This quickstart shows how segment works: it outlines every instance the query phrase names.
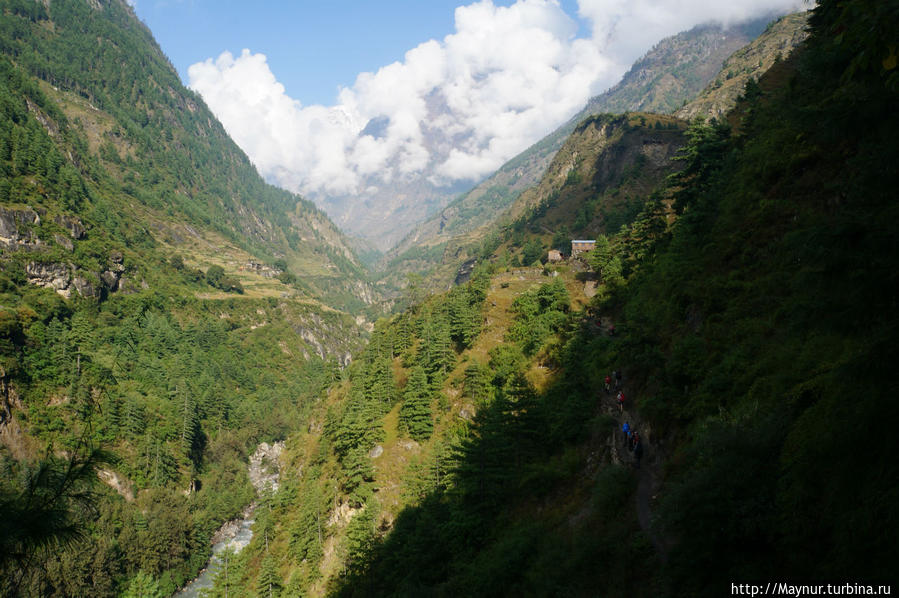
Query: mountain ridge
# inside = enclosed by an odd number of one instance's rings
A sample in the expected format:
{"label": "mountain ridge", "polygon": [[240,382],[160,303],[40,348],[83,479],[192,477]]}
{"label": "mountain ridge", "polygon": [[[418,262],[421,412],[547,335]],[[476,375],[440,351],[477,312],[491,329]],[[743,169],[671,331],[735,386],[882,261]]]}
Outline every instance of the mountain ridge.
{"label": "mountain ridge", "polygon": [[[697,94],[718,74],[724,60],[735,51],[749,43],[764,29],[770,19],[763,18],[725,31],[719,26],[701,26],[665,39],[634,64],[617,85],[589,101],[587,105],[564,125],[502,167],[492,176],[464,195],[453,201],[437,215],[418,226],[383,258],[379,267],[391,270],[402,269],[403,253],[426,253],[428,248],[450,241],[454,232],[466,233],[497,217],[522,191],[535,184],[567,137],[579,122],[593,114],[634,110],[672,112]],[[677,73],[685,80],[663,92],[655,88],[659,80],[678,81]],[[485,211],[482,206],[485,202],[489,205]],[[795,21],[790,21],[791,26],[797,26]]]}
{"label": "mountain ridge", "polygon": [[[88,5],[64,2],[49,10],[39,6],[23,16],[14,5],[3,22],[2,51],[16,57],[16,66],[46,81],[40,95],[60,108],[54,113],[63,120],[54,123],[31,102],[28,107],[52,134],[64,129],[80,148],[63,152],[83,162],[93,196],[110,202],[104,214],[121,223],[123,219],[112,193],[92,190],[113,189],[161,222],[178,217],[196,230],[210,230],[227,239],[228,243],[270,264],[282,258],[308,281],[305,293],[330,295],[338,304],[364,306],[364,299],[347,300],[356,292],[352,288],[336,289],[344,284],[328,273],[331,268],[345,278],[361,280],[364,271],[343,235],[313,203],[264,183],[245,155],[228,136],[199,96],[182,86],[174,69],[128,5],[113,1]],[[72,64],[61,64],[56,57],[63,51],[76,52],[81,58]],[[82,35],[91,32],[106,43],[85,44]],[[127,55],[141,56],[140,60],[129,60]],[[144,227],[144,236],[153,234]]]}

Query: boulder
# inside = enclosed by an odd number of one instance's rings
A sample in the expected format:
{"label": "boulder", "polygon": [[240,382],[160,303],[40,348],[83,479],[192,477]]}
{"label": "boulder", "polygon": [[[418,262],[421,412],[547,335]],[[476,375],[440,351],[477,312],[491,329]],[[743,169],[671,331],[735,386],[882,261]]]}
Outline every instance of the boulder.
{"label": "boulder", "polygon": [[112,292],[117,291],[120,277],[120,273],[108,270],[103,272],[100,276],[101,280],[109,291]]}

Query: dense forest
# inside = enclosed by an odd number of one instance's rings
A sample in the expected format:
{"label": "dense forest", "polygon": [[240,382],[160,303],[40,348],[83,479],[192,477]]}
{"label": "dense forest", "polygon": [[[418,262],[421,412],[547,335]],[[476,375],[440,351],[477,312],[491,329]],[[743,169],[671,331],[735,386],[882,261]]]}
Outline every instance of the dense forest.
{"label": "dense forest", "polygon": [[[364,309],[358,263],[336,236],[311,249],[294,216],[317,210],[259,182],[245,158],[217,161],[219,124],[195,121],[200,98],[160,91],[181,86],[147,32],[121,2],[100,2],[104,16],[79,2],[3,1],[0,94],[0,223],[4,245],[0,274],[0,566],[3,596],[170,595],[205,564],[214,530],[256,500],[252,541],[218,572],[208,596],[428,596],[433,595],[720,596],[742,582],[894,584],[899,495],[892,348],[896,345],[897,159],[899,71],[894,37],[899,21],[896,3],[824,0],[810,12],[809,37],[793,55],[780,57],[760,80],[749,79],[735,108],[723,120],[692,121],[641,113],[594,116],[577,125],[573,137],[603,132],[598,146],[576,145],[577,168],[555,168],[481,244],[450,290],[428,296],[428,280],[411,275],[396,310],[364,331],[350,315],[323,306]],[[277,278],[265,282],[169,238],[180,218],[265,264]],[[105,63],[56,65],[57,43],[92,57],[103,44],[77,34],[78,27],[109,40],[111,56],[127,47],[153,75],[101,73]],[[279,487],[255,498],[245,464],[256,443],[285,439]],[[597,246],[579,258],[551,262],[547,252],[589,233]],[[98,138],[72,108],[82,99],[109,116]],[[72,283],[63,289],[34,284],[60,263]],[[303,270],[311,254],[329,256],[332,274]],[[133,218],[119,207],[123,192],[153,218]],[[177,143],[203,163],[169,163]]]}

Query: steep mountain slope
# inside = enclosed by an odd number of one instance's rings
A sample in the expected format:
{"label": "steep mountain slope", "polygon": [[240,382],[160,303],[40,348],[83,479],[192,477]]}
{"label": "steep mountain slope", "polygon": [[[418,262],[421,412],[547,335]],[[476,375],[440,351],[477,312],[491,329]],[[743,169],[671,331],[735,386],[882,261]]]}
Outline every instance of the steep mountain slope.
{"label": "steep mountain slope", "polygon": [[[702,26],[663,40],[632,67],[619,84],[591,101],[565,125],[508,163],[476,188],[452,202],[438,214],[420,225],[389,253],[386,259],[388,275],[407,271],[426,272],[441,256],[433,249],[443,243],[459,244],[454,237],[463,235],[497,218],[521,192],[535,184],[545,172],[553,157],[577,125],[587,117],[605,112],[617,113],[635,111],[666,113],[674,111],[693,98],[716,76],[726,78],[727,71],[721,69],[722,61],[737,49],[749,43],[765,27],[766,19],[724,30],[714,26]],[[804,17],[793,15],[766,29],[744,55],[753,57],[753,61],[740,62],[739,72],[749,69],[756,78],[768,68],[778,53],[785,55],[803,39]],[[731,107],[739,94],[728,95],[717,101],[722,106]],[[700,108],[696,108],[690,115],[695,115]]]}
{"label": "steep mountain slope", "polygon": [[633,65],[616,86],[589,101],[586,107],[561,127],[502,167],[499,171],[418,227],[389,253],[394,258],[424,239],[447,239],[456,234],[468,231],[495,217],[522,191],[536,183],[542,176],[555,153],[578,124],[589,116],[606,112],[617,113],[632,111],[667,113],[679,108],[683,102],[693,98],[719,71],[721,63],[727,56],[753,39],[764,28],[764,20],[726,29],[711,25],[700,26],[663,40]]}
{"label": "steep mountain slope", "polygon": [[742,95],[750,78],[756,80],[771,67],[776,60],[784,59],[807,38],[806,26],[808,17],[806,13],[796,13],[781,18],[769,24],[765,31],[754,40],[728,57],[714,79],[698,96],[675,112],[678,117],[689,121],[698,116],[706,118],[720,118],[734,106],[738,97]]}
{"label": "steep mountain slope", "polygon": [[[9,182],[15,189],[3,200],[51,209],[51,219],[78,215],[89,228],[95,225],[126,245],[148,247],[167,242],[177,248],[181,238],[203,237],[213,245],[224,243],[245,253],[245,260],[273,264],[278,258],[303,278],[309,295],[326,296],[338,305],[361,307],[366,295],[360,283],[363,272],[342,235],[313,204],[264,183],[246,158],[197,96],[181,86],[178,76],[129,7],[119,2],[37,4],[4,2],[0,48],[13,68],[41,81],[27,89],[26,107],[45,131],[29,130],[27,137],[12,139],[9,151],[17,168],[27,166],[46,178],[80,179],[79,186],[60,206],[36,188],[26,192],[20,171]],[[20,153],[25,145],[35,152],[48,146],[58,146],[51,163],[45,164]]]}
{"label": "steep mountain slope", "polygon": [[[603,289],[584,311],[574,264],[504,271],[479,264],[472,281],[378,326],[367,354],[318,424],[295,440],[294,460],[303,473],[273,510],[272,543],[259,542],[241,566],[240,589],[283,587],[289,592],[351,596],[416,595],[721,596],[745,579],[830,584],[848,594],[884,594],[895,575],[893,545],[897,530],[897,411],[891,391],[898,383],[891,350],[899,335],[896,308],[897,171],[889,167],[897,158],[899,73],[891,38],[899,23],[895,7],[860,0],[819,4],[802,55],[780,63],[737,108],[741,127],[695,123],[687,130],[678,173],[666,181],[636,220],[608,237],[591,258]],[[614,370],[622,372],[623,406],[618,408],[603,379]],[[630,451],[620,425],[634,423],[641,439]],[[858,430],[865,441],[846,441]]]}
{"label": "steep mountain slope", "polygon": [[243,461],[260,440],[274,441],[305,425],[308,410],[363,343],[365,332],[353,317],[334,308],[363,309],[374,300],[359,265],[341,233],[309,202],[265,184],[199,99],[184,88],[148,32],[124,1],[57,0],[51,3],[0,0],[0,473],[0,596],[101,596],[170,594],[204,566],[213,533],[225,519],[236,517],[253,497]]}
{"label": "steep mountain slope", "polygon": [[500,216],[467,233],[454,236],[449,240],[433,239],[395,259],[388,268],[395,284],[401,284],[400,274],[407,271],[429,271],[427,281],[432,289],[447,288],[456,278],[461,264],[479,257],[487,258],[500,247],[518,258],[525,244],[525,231],[540,236],[539,252],[556,245],[567,253],[572,238],[592,238],[601,233],[617,231],[621,225],[629,223],[642,208],[648,193],[677,167],[670,159],[684,142],[683,133],[686,123],[670,116],[634,113],[620,116],[604,115],[589,117],[577,126],[556,154],[540,182],[523,192],[508,205]]}

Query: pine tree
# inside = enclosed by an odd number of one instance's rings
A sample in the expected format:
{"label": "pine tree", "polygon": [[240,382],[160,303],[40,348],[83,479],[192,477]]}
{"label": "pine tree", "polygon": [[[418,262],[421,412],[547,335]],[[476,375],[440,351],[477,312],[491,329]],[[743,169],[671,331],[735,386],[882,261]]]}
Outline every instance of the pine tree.
{"label": "pine tree", "polygon": [[122,595],[122,598],[163,598],[163,594],[160,589],[157,581],[150,575],[142,571],[138,571],[129,583],[128,587]]}
{"label": "pine tree", "polygon": [[463,391],[464,395],[479,405],[486,403],[489,399],[491,395],[490,377],[491,375],[489,370],[478,362],[473,360],[465,369]]}
{"label": "pine tree", "polygon": [[413,341],[413,326],[412,319],[409,313],[405,312],[397,318],[393,326],[394,331],[393,344],[393,356],[399,356],[404,354],[411,348]]}
{"label": "pine tree", "polygon": [[346,552],[346,568],[353,573],[361,573],[365,570],[366,559],[371,553],[376,541],[376,524],[380,509],[380,506],[375,499],[370,499],[365,505],[364,509],[353,518],[347,527],[345,548]]}
{"label": "pine tree", "polygon": [[343,490],[355,504],[363,504],[371,493],[368,483],[372,481],[374,473],[370,460],[366,451],[360,448],[354,448],[343,461],[345,477],[343,485]]}
{"label": "pine tree", "polygon": [[257,595],[260,598],[277,598],[281,595],[282,585],[282,581],[278,573],[276,559],[274,553],[267,550],[262,562],[259,576],[257,580]]}
{"label": "pine tree", "polygon": [[400,423],[412,438],[419,441],[428,439],[433,431],[433,423],[431,411],[431,393],[428,385],[427,376],[423,368],[416,366],[412,370],[403,393],[403,404],[399,413]]}
{"label": "pine tree", "polygon": [[396,390],[392,370],[392,364],[388,357],[384,356],[379,356],[371,363],[367,369],[364,381],[366,392],[366,396],[379,405],[385,414],[394,402],[396,395]]}

